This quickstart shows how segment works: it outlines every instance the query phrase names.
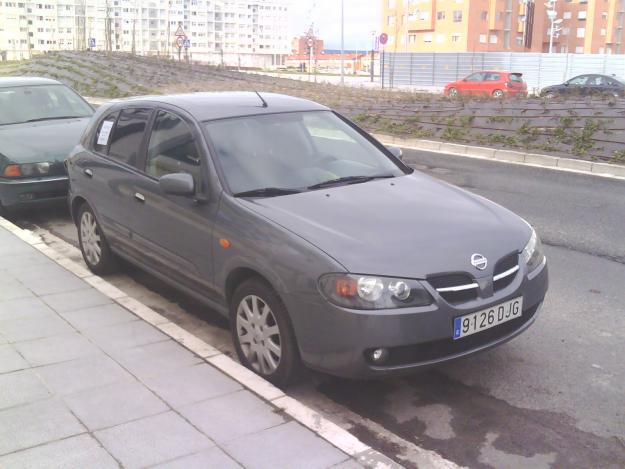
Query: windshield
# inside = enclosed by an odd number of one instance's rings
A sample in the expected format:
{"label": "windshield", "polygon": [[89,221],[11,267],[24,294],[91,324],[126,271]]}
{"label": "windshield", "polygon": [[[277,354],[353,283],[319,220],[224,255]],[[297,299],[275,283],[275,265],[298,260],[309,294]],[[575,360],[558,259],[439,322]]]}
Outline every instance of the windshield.
{"label": "windshield", "polygon": [[269,189],[257,195],[282,195],[291,192],[325,187],[342,184],[365,182],[373,178],[400,176],[406,174],[394,162],[354,129],[330,111],[315,111],[244,117],[207,122],[206,126],[216,151],[220,165],[228,185],[234,195]]}
{"label": "windshield", "polygon": [[14,124],[52,119],[59,119],[75,117],[88,117],[93,114],[93,110],[77,95],[71,90],[63,85],[42,85],[38,86],[21,86],[0,88],[0,125]]}

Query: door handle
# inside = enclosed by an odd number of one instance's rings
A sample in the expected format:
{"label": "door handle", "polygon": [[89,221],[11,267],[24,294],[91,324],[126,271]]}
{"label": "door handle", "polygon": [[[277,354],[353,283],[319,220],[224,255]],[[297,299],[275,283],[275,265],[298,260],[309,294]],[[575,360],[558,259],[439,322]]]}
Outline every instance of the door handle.
{"label": "door handle", "polygon": [[138,201],[142,203],[146,202],[145,201],[145,196],[142,194],[137,192],[137,193],[134,194],[134,198]]}
{"label": "door handle", "polygon": [[88,168],[83,170],[84,173],[87,177],[92,178],[93,176],[93,171],[90,169]]}

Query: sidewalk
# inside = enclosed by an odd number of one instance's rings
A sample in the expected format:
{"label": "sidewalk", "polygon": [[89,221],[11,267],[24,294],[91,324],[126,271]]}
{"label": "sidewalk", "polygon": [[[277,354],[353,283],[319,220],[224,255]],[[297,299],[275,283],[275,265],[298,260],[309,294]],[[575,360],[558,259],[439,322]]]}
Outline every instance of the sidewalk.
{"label": "sidewalk", "polygon": [[0,226],[0,468],[115,468],[119,467],[200,468],[354,468],[363,466],[267,401],[260,398],[153,326],[133,314],[26,242]]}

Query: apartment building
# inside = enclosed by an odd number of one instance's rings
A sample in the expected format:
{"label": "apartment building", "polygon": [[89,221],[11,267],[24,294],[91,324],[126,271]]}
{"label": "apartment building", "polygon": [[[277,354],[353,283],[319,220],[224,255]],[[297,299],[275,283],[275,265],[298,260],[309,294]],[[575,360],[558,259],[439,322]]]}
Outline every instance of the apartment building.
{"label": "apartment building", "polygon": [[[160,55],[189,58],[195,61],[252,67],[268,67],[283,64],[286,56],[292,51],[288,28],[292,0],[9,0],[0,0],[0,58],[7,60],[27,58],[33,54],[59,50],[100,50],[134,52],[141,55]],[[184,31],[189,47],[178,50],[176,32]]]}
{"label": "apartment building", "polygon": [[[396,52],[549,52],[551,24],[546,11],[552,7],[550,1],[510,0],[382,0],[382,31],[388,34],[389,38],[386,50]],[[621,44],[625,15],[625,0],[552,0],[557,19],[563,20],[554,26],[553,52],[586,53],[625,53]]]}

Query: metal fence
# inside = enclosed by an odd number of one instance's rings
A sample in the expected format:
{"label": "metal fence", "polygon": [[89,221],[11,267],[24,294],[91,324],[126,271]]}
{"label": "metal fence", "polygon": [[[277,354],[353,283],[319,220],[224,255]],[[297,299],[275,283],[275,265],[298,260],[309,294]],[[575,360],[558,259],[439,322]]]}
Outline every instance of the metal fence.
{"label": "metal fence", "polygon": [[590,73],[613,74],[621,78],[625,77],[625,55],[571,54],[519,53],[472,53],[384,53],[381,75],[383,86],[391,88],[405,87],[418,88],[441,87],[450,82],[460,79],[473,72],[483,70],[504,70],[522,73],[530,91],[535,91],[547,86],[560,83],[567,79],[580,74]]}

